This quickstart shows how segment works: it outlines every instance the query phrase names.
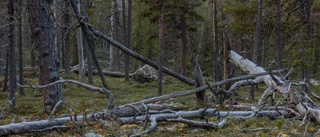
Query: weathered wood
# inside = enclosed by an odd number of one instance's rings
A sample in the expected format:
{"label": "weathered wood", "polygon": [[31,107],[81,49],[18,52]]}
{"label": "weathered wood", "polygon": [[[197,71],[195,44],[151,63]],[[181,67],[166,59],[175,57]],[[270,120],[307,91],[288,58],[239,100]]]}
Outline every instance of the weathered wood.
{"label": "weathered wood", "polygon": [[155,102],[168,99],[171,98],[184,96],[196,93],[204,90],[210,86],[210,88],[214,87],[228,83],[240,80],[248,79],[269,74],[269,72],[262,72],[264,73],[260,73],[248,75],[236,77],[232,78],[217,82],[209,84],[209,85],[200,86],[200,87],[185,91],[180,91],[173,93],[157,97],[150,98],[150,99],[143,100],[136,102],[130,104],[139,104],[144,103],[146,104]]}
{"label": "weathered wood", "polygon": [[[309,98],[305,91],[299,91],[290,86],[295,84],[289,81],[282,81],[279,77],[270,75],[263,75],[265,76],[261,76],[257,77],[256,81],[263,81],[268,87],[264,92],[260,98],[258,104],[262,105],[266,103],[266,99],[273,94],[274,91],[278,91],[279,93],[283,95],[283,97],[289,100],[288,102],[290,102],[288,106],[291,109],[292,113],[299,117],[303,116],[304,117],[303,124],[305,121],[305,119],[314,119],[319,125],[320,123],[320,107],[315,104],[310,97]],[[251,74],[257,73],[261,73],[266,72],[262,67],[258,66],[249,60],[245,59],[235,52],[231,50],[229,55],[232,61],[243,70],[246,71]],[[306,85],[308,84],[304,84],[302,85]]]}

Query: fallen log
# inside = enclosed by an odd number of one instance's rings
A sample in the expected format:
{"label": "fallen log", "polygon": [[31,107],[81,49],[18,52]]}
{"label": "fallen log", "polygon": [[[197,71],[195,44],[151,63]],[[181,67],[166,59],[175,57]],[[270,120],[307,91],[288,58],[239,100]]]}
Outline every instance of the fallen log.
{"label": "fallen log", "polygon": [[[297,117],[303,117],[303,119],[302,124],[306,122],[306,120],[309,120],[314,119],[314,122],[316,122],[320,125],[320,107],[317,106],[314,102],[307,94],[308,93],[312,93],[311,91],[307,92],[300,89],[294,89],[293,85],[301,86],[305,86],[308,87],[304,89],[310,90],[308,84],[304,82],[299,82],[302,84],[297,84],[280,78],[271,74],[270,75],[266,75],[257,77],[255,80],[257,82],[264,82],[268,87],[259,99],[258,104],[262,105],[266,104],[266,100],[269,96],[273,95],[274,91],[278,91],[277,93],[281,93],[283,97],[288,100],[289,103],[288,106]],[[244,71],[245,71],[251,74],[267,72],[263,68],[255,64],[249,60],[244,58],[231,49],[229,54],[232,62],[233,62]],[[249,84],[251,83],[249,81],[248,83],[242,84],[242,86]]]}
{"label": "fallen log", "polygon": [[[110,71],[102,70],[102,74],[113,77],[125,77],[125,73],[119,72],[114,72]],[[92,70],[92,74],[95,75],[99,75],[99,72],[96,70]],[[73,69],[72,71],[77,74],[79,73],[79,69]],[[85,70],[86,75],[89,73],[87,72],[89,71]],[[132,78],[132,74],[129,74],[129,77]]]}
{"label": "fallen log", "polygon": [[184,91],[180,91],[168,94],[162,96],[154,97],[149,99],[143,100],[136,102],[130,104],[135,105],[137,105],[142,103],[147,104],[152,103],[163,100],[167,100],[166,99],[178,97],[190,95],[204,90],[208,88],[210,88],[214,87],[228,83],[229,83],[241,80],[254,78],[258,76],[261,76],[269,74],[269,72],[262,72],[264,73],[260,73],[254,74],[241,76],[232,78],[217,82],[212,83],[208,85],[201,86],[190,90]]}
{"label": "fallen log", "polygon": [[[91,114],[89,114],[86,116],[79,116],[73,117],[75,116],[59,117],[50,118],[47,120],[33,121],[29,122],[13,123],[6,125],[1,125],[0,128],[0,136],[1,136],[26,133],[37,132],[42,132],[51,130],[56,129],[60,129],[67,128],[66,123],[71,122],[77,123],[79,121],[83,121],[83,120],[87,121],[106,120],[116,120],[117,115],[118,116],[127,116],[125,117],[133,116],[137,115],[140,112],[144,112],[146,111],[144,107],[138,106],[125,106],[120,108],[119,108],[112,111],[104,112],[99,112]],[[180,109],[168,106],[153,104],[149,104],[151,105],[145,105],[151,110],[160,112],[163,110],[170,109],[174,110],[178,110]]]}

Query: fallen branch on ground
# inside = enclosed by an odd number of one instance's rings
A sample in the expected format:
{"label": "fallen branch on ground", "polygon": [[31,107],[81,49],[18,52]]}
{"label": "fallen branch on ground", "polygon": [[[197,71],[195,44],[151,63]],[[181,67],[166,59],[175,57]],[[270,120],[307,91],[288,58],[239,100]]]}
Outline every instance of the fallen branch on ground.
{"label": "fallen branch on ground", "polygon": [[114,100],[113,95],[111,91],[104,88],[95,87],[95,86],[84,83],[74,80],[69,80],[61,79],[59,80],[58,80],[54,82],[44,85],[42,85],[34,86],[29,83],[29,86],[25,86],[21,85],[18,83],[17,82],[17,86],[25,88],[31,88],[35,89],[46,88],[57,84],[66,83],[71,83],[75,84],[79,86],[85,87],[94,91],[96,91],[102,94],[104,94],[106,95],[108,100],[107,103],[108,104],[107,108],[110,109],[114,108]]}
{"label": "fallen branch on ground", "polygon": [[[125,77],[125,73],[119,72],[114,72],[110,71],[102,70],[102,73],[105,75],[113,77]],[[97,70],[93,70],[92,73],[94,75],[99,75],[98,71]],[[79,69],[73,69],[72,71],[78,74],[79,73]],[[88,71],[86,70],[85,69],[85,73],[88,74]],[[129,77],[132,77],[132,74],[129,74]]]}

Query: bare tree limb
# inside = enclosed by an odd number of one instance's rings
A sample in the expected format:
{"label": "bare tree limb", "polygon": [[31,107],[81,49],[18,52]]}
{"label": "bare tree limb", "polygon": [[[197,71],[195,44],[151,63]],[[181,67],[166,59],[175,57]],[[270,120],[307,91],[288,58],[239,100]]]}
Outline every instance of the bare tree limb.
{"label": "bare tree limb", "polygon": [[240,80],[248,79],[257,77],[269,74],[269,72],[262,72],[264,73],[260,73],[248,75],[236,77],[232,78],[217,82],[213,83],[189,90],[185,91],[181,91],[165,95],[157,97],[150,98],[150,99],[143,100],[136,102],[130,104],[140,104],[142,102],[146,104],[156,102],[162,100],[163,100],[171,98],[184,96],[196,93],[200,91],[202,91],[210,86],[210,88],[221,85],[228,83],[229,83]]}
{"label": "bare tree limb", "polygon": [[114,100],[113,95],[111,91],[104,88],[95,87],[95,86],[80,82],[79,81],[71,80],[59,79],[61,80],[58,80],[54,82],[44,85],[42,85],[34,86],[30,84],[30,86],[25,86],[21,85],[18,83],[16,84],[20,87],[27,88],[39,89],[40,88],[46,88],[57,84],[66,83],[71,83],[75,84],[79,86],[85,87],[92,90],[99,92],[99,93],[107,95],[108,100],[108,104],[107,108],[109,109],[110,108],[114,108]]}

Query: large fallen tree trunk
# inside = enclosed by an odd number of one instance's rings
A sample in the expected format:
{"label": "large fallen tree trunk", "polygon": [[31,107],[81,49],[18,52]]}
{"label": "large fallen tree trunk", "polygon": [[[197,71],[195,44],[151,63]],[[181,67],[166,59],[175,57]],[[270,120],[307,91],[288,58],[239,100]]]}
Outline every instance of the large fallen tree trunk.
{"label": "large fallen tree trunk", "polygon": [[[258,104],[262,105],[266,103],[266,99],[274,93],[274,91],[277,91],[285,97],[288,101],[288,105],[291,109],[291,113],[295,114],[296,116],[302,118],[303,116],[303,123],[307,120],[313,119],[318,123],[320,124],[320,108],[314,103],[310,97],[309,98],[305,91],[297,90],[292,87],[293,85],[300,86],[305,86],[308,91],[307,92],[312,92],[309,87],[305,82],[294,83],[287,80],[284,80],[279,77],[272,75],[263,75],[265,76],[260,76],[255,79],[255,80],[250,82],[246,81],[241,81],[237,83],[237,84],[242,86],[254,83],[264,82],[268,87],[264,92],[260,98]],[[235,52],[231,50],[230,53],[230,57],[232,61],[244,71],[246,71],[251,74],[266,72],[263,68],[255,64],[249,60],[244,58]],[[234,90],[231,86],[230,90]],[[230,92],[233,93],[235,92]],[[311,94],[314,95],[316,94]]]}

